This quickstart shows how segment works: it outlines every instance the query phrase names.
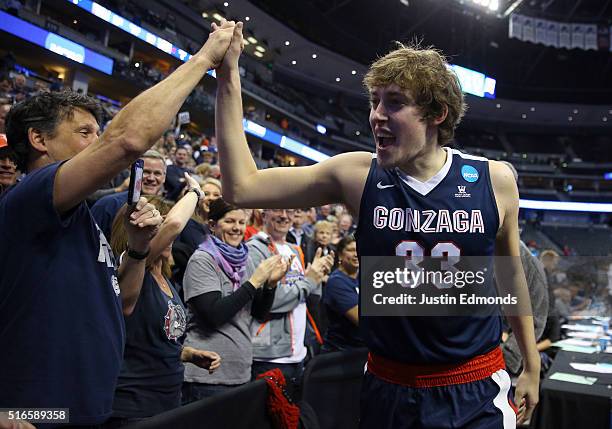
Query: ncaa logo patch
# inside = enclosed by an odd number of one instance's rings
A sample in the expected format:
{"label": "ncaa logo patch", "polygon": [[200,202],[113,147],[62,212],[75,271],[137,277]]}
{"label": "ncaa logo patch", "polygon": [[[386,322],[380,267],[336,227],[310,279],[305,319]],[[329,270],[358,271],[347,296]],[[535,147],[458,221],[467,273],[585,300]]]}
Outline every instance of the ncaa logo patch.
{"label": "ncaa logo patch", "polygon": [[473,183],[477,181],[479,177],[478,171],[473,167],[469,165],[464,165],[461,170],[462,177],[468,182]]}

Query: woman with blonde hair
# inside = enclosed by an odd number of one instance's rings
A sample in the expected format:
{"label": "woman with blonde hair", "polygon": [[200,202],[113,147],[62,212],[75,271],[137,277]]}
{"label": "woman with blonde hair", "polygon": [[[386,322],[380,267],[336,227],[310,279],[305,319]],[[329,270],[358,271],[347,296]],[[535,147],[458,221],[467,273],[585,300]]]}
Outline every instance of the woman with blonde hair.
{"label": "woman with blonde hair", "polygon": [[332,240],[334,231],[334,225],[332,222],[325,220],[315,222],[313,236],[310,240],[302,241],[302,248],[305,257],[305,261],[307,264],[312,262],[318,248],[322,248],[322,255],[326,255],[335,250],[335,246],[332,244]]}
{"label": "woman with blonde hair", "polygon": [[111,246],[116,255],[127,253],[131,258],[146,259],[146,270],[141,290],[131,315],[125,317],[126,339],[123,364],[115,392],[112,417],[108,427],[117,427],[179,407],[184,369],[183,362],[188,362],[212,372],[220,366],[220,356],[215,353],[182,346],[181,342],[186,326],[186,318],[184,306],[170,279],[172,259],[171,253],[172,243],[184,227],[202,196],[198,182],[185,173],[189,189],[175,205],[159,197],[152,197],[150,201],[165,218],[156,235],[151,241],[149,251],[141,254],[128,248],[127,235],[123,220],[128,205],[122,206],[113,223]]}
{"label": "woman with blonde hair", "polygon": [[213,201],[222,197],[222,186],[220,181],[212,177],[208,177],[203,181],[202,186],[202,190],[204,195],[201,208],[206,215],[207,216],[203,219],[207,221],[208,214],[210,210],[210,203]]}
{"label": "woman with blonde hair", "polygon": [[178,237],[178,241],[186,244],[192,249],[190,256],[201,243],[205,240],[206,236],[210,234],[210,230],[207,224],[210,203],[215,200],[222,197],[222,187],[221,182],[213,178],[207,178],[199,183],[202,193],[202,197],[196,209],[187,223],[184,229]]}

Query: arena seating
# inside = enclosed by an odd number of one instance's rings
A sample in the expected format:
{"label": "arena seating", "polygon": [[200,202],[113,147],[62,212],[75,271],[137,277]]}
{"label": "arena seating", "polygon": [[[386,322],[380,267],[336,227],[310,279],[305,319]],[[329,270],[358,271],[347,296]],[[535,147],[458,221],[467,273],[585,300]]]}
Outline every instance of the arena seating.
{"label": "arena seating", "polygon": [[178,428],[182,429],[221,428],[244,429],[273,429],[272,425],[266,410],[267,384],[262,379],[239,387],[229,392],[190,404],[156,416],[134,425],[130,425],[128,429],[159,429]]}
{"label": "arena seating", "polygon": [[580,255],[586,256],[607,255],[610,253],[612,240],[612,230],[604,226],[595,227],[593,226],[580,227],[560,226],[543,226],[542,230],[553,242],[560,246],[567,245],[574,249]]}

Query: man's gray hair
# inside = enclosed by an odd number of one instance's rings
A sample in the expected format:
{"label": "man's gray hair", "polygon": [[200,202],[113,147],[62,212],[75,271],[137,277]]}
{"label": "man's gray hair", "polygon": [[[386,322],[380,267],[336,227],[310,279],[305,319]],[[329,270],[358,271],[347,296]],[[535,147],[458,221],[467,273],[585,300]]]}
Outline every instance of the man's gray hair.
{"label": "man's gray hair", "polygon": [[162,161],[164,165],[164,170],[166,167],[166,159],[161,153],[156,150],[152,149],[148,149],[142,156],[142,158],[147,158],[158,159]]}

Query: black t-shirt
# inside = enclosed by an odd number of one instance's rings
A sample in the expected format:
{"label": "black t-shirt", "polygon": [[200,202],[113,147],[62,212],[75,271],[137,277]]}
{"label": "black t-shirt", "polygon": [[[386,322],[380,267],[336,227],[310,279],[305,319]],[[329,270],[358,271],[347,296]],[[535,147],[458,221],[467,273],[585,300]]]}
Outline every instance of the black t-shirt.
{"label": "black t-shirt", "polygon": [[187,168],[174,165],[169,165],[167,168],[165,181],[164,186],[166,190],[166,198],[173,201],[177,201],[181,191],[185,185],[184,178],[184,173],[186,172],[190,173],[192,171]]}
{"label": "black t-shirt", "polygon": [[70,424],[86,425],[101,424],[111,415],[113,394],[123,355],[125,328],[113,253],[103,234],[97,227],[86,204],[82,202],[61,218],[53,206],[53,188],[59,163],[54,163],[29,173],[22,181],[4,194],[0,201],[0,407],[70,408]]}
{"label": "black t-shirt", "polygon": [[184,229],[176,239],[173,245],[172,252],[175,265],[173,268],[173,279],[182,297],[182,282],[188,261],[195,251],[210,233],[209,227],[198,222],[192,219],[189,219]]}
{"label": "black t-shirt", "polygon": [[145,275],[139,298],[132,314],[126,317],[126,341],[124,359],[115,394],[113,405],[113,417],[149,417],[180,406],[181,388],[183,380],[184,367],[181,361],[181,338],[185,332],[186,318],[184,307],[175,289],[170,282],[166,279],[172,291],[172,299],[162,291],[148,270]]}
{"label": "black t-shirt", "polygon": [[189,257],[193,254],[200,244],[205,241],[206,237],[210,234],[210,230],[208,226],[200,223],[192,219],[189,219],[183,230],[179,235],[175,241],[184,243],[191,249],[193,249]]}

